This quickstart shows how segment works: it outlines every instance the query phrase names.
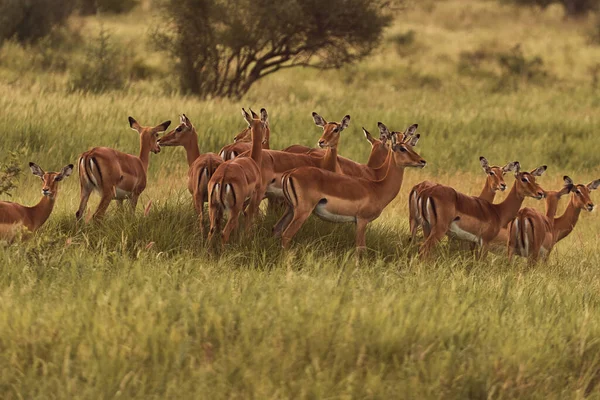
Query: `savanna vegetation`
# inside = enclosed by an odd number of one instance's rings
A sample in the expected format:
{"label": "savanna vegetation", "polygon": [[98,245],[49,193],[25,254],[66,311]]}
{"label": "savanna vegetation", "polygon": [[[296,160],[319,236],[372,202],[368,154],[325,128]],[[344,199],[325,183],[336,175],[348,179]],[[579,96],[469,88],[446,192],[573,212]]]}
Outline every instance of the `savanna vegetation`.
{"label": "savanna vegetation", "polygon": [[[501,1],[451,0],[406,2],[397,7],[378,47],[361,61],[330,70],[307,68],[283,69],[255,82],[241,99],[200,99],[181,87],[177,57],[155,46],[155,30],[164,18],[151,3],[141,2],[127,12],[82,16],[76,11],[36,41],[21,41],[13,35],[0,48],[1,199],[32,205],[40,199],[41,181],[26,168],[29,161],[55,172],[92,146],[109,146],[137,155],[139,143],[126,118],[131,115],[147,126],[186,114],[199,132],[201,151],[217,151],[244,127],[240,107],[268,108],[274,149],[297,143],[313,146],[321,133],[311,119],[312,110],[337,122],[348,113],[352,120],[340,139],[339,154],[365,163],[369,150],[360,126],[375,132],[378,120],[397,131],[417,122],[422,137],[416,149],[429,163],[425,170],[408,169],[399,195],[367,230],[367,254],[355,262],[353,225],[335,225],[311,218],[285,253],[269,232],[279,215],[263,215],[248,238],[241,235],[222,251],[207,251],[187,189],[187,165],[183,148],[164,148],[150,159],[149,181],[135,215],[112,204],[105,219],[98,223],[75,223],[79,192],[77,173],[61,182],[54,210],[47,223],[28,240],[0,247],[0,393],[2,398],[536,398],[600,398],[600,257],[598,250],[600,220],[597,213],[583,213],[574,233],[558,244],[548,261],[531,267],[521,260],[509,265],[505,253],[491,254],[484,261],[442,245],[432,260],[421,262],[408,242],[407,195],[413,184],[428,179],[451,185],[465,193],[478,194],[485,178],[478,161],[482,155],[498,166],[517,159],[528,170],[547,163],[549,171],[537,181],[546,189],[560,189],[565,173],[581,184],[600,178],[600,149],[598,145],[600,50],[589,38],[595,30],[595,17],[566,19],[563,6],[525,7]],[[525,205],[543,209],[543,203],[527,198]],[[89,200],[93,210],[99,198]]]}

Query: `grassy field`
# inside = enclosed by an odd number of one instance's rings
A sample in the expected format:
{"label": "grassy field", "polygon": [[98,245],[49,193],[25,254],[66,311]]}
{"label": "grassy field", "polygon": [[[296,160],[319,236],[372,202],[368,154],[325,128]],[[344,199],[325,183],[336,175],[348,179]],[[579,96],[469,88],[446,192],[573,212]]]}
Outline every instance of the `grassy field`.
{"label": "grassy field", "polygon": [[[313,218],[299,232],[290,251],[284,253],[269,232],[278,215],[264,215],[250,238],[238,238],[222,254],[208,253],[199,232],[187,187],[184,149],[165,148],[151,159],[148,185],[135,215],[119,212],[114,204],[101,224],[76,225],[74,215],[80,199],[76,174],[62,183],[54,212],[45,226],[28,242],[0,247],[0,397],[5,398],[489,398],[600,398],[600,256],[598,252],[600,221],[597,213],[583,213],[574,232],[557,246],[548,262],[529,268],[522,260],[509,265],[504,254],[491,254],[483,262],[441,246],[433,261],[421,262],[408,244],[407,194],[412,186],[425,178],[449,184],[466,193],[478,194],[484,178],[478,159],[481,154],[497,165],[518,159],[526,170],[546,163],[550,169],[539,181],[545,189],[559,189],[565,173],[581,184],[600,177],[600,149],[595,131],[600,123],[598,87],[593,70],[600,62],[600,48],[588,44],[586,36],[593,21],[565,21],[558,7],[541,12],[502,6],[493,1],[451,0],[442,2],[418,2],[399,14],[379,50],[369,59],[340,71],[286,70],[260,82],[242,101],[219,100],[203,101],[181,95],[164,55],[155,52],[145,43],[151,20],[148,12],[71,21],[85,42],[103,26],[125,47],[132,46],[140,63],[151,72],[150,79],[134,80],[126,90],[93,95],[69,91],[70,65],[62,72],[43,70],[34,50],[7,43],[0,51],[0,154],[18,150],[21,167],[32,160],[47,170],[57,170],[92,146],[108,146],[138,154],[138,135],[127,127],[128,114],[147,126],[186,113],[198,130],[202,151],[216,151],[244,127],[239,107],[267,108],[270,116],[272,148],[315,143],[322,131],[312,123],[312,110],[334,121],[349,113],[352,119],[340,142],[339,153],[364,163],[370,148],[361,133],[361,125],[375,133],[377,120],[398,131],[416,122],[422,135],[417,151],[429,162],[425,170],[408,170],[399,196],[367,230],[368,253],[359,264],[355,264],[353,226],[329,224]],[[541,56],[543,69],[508,74],[496,60],[519,44],[526,61]],[[30,205],[40,200],[40,181],[25,170],[11,200]],[[84,55],[78,46],[67,57],[76,65]],[[544,208],[542,203],[528,198],[524,205]],[[150,201],[152,205],[146,217],[142,210]]]}

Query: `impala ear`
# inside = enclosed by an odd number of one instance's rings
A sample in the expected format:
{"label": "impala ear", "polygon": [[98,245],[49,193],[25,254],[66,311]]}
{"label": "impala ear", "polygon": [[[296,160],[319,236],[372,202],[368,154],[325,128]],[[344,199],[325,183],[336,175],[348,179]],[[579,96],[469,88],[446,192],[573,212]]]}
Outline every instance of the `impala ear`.
{"label": "impala ear", "polygon": [[60,181],[66,177],[68,177],[72,174],[73,170],[73,164],[70,164],[62,168],[61,172],[55,177],[55,181]]}
{"label": "impala ear", "polygon": [[158,125],[154,128],[156,132],[163,132],[167,130],[171,123],[170,119]]}
{"label": "impala ear", "polygon": [[33,175],[37,176],[43,179],[45,173],[41,167],[40,167],[36,164],[30,161],[29,166]]}
{"label": "impala ear", "polygon": [[260,113],[260,118],[263,123],[264,124],[266,125],[268,121],[268,114],[266,109],[265,108],[261,108]]}
{"label": "impala ear", "polygon": [[374,144],[375,140],[369,132],[363,127],[362,129],[365,136],[368,142],[372,145]]}
{"label": "impala ear", "polygon": [[505,174],[511,171],[516,171],[518,167],[519,169],[520,167],[518,161],[514,161],[505,165],[502,169],[504,174]]}
{"label": "impala ear", "polygon": [[350,116],[348,115],[346,115],[342,120],[339,127],[339,132],[340,132],[348,127],[349,125],[350,120]]}
{"label": "impala ear", "polygon": [[489,173],[490,169],[489,163],[487,159],[485,157],[481,156],[480,158],[480,162],[482,169],[483,167],[484,172]]}
{"label": "impala ear", "polygon": [[242,109],[242,115],[250,127],[252,120],[253,120],[250,114],[249,115],[243,107]]}
{"label": "impala ear", "polygon": [[378,122],[378,127],[380,132],[380,136],[385,136],[386,138],[390,138],[393,140],[395,140],[395,138],[391,137],[390,131],[388,129],[382,122]]}
{"label": "impala ear", "polygon": [[325,119],[315,112],[313,112],[312,115],[314,121],[317,126],[323,127],[328,123],[324,120]]}
{"label": "impala ear", "polygon": [[253,119],[259,119],[259,117],[250,107],[249,110]]}
{"label": "impala ear", "polygon": [[515,176],[519,174],[520,172],[520,163],[517,161],[515,161],[512,163],[514,167],[513,169]]}
{"label": "impala ear", "polygon": [[130,128],[140,133],[142,128],[141,126],[133,117],[129,116],[128,118],[130,126]]}
{"label": "impala ear", "polygon": [[596,190],[599,186],[600,188],[600,179],[598,179],[591,182],[587,185],[588,190],[593,191],[591,190]]}
{"label": "impala ear", "polygon": [[571,178],[567,176],[563,177],[564,184],[563,188],[558,192],[559,197],[563,196],[571,192],[574,187],[574,184]]}
{"label": "impala ear", "polygon": [[413,147],[416,146],[420,138],[420,134],[418,134],[409,139],[408,144]]}
{"label": "impala ear", "polygon": [[533,176],[540,176],[546,171],[547,167],[546,165],[543,165],[531,171],[530,174]]}
{"label": "impala ear", "polygon": [[188,117],[184,114],[182,114],[180,119],[181,123],[182,123],[188,126],[191,126],[191,122]]}
{"label": "impala ear", "polygon": [[405,132],[405,137],[412,136],[416,131],[418,127],[418,124],[414,124],[410,126],[409,126]]}

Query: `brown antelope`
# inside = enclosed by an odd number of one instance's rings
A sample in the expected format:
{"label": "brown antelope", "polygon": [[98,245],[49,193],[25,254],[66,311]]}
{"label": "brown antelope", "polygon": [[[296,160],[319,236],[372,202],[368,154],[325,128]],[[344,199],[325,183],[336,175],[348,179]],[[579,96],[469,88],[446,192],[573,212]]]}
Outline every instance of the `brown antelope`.
{"label": "brown antelope", "polygon": [[[504,175],[509,172],[514,170],[516,166],[516,162],[509,163],[502,167],[496,166],[490,166],[488,160],[483,156],[479,158],[481,166],[486,175],[486,179],[482,190],[478,197],[491,203],[493,203],[495,196],[498,191],[505,191],[507,186],[504,179]],[[418,228],[424,224],[421,215],[423,208],[421,194],[424,190],[438,184],[430,181],[423,181],[413,187],[409,195],[409,220],[411,236],[411,242],[415,243]]]}
{"label": "brown antelope", "polygon": [[[497,236],[502,227],[506,226],[517,214],[526,196],[538,199],[544,198],[544,190],[536,183],[535,178],[542,175],[547,168],[545,165],[528,172],[520,172],[520,164],[516,163],[515,182],[507,198],[499,204],[493,204],[485,200],[462,194],[450,187],[442,185],[434,186],[424,190],[421,195],[424,210],[422,214],[424,231],[427,235],[420,249],[421,258],[427,257],[434,246],[449,232],[460,239],[477,243],[481,246],[481,256],[485,256],[490,242]],[[427,231],[424,225],[428,226]]]}
{"label": "brown antelope", "polygon": [[[247,127],[233,137],[233,143],[225,146],[219,151],[219,156],[225,161],[233,159],[241,154],[250,150],[252,145],[252,141],[250,133],[251,129]],[[270,128],[268,125],[264,132],[264,136],[262,139],[262,149],[270,149]],[[253,119],[261,119],[251,108],[250,111]]]}
{"label": "brown antelope", "polygon": [[420,134],[414,137],[410,134],[405,134],[398,141],[399,132],[390,133],[384,124],[378,123],[380,131],[391,138],[392,143],[388,151],[388,156],[377,173],[381,178],[373,180],[336,174],[325,170],[312,167],[304,167],[292,170],[283,176],[283,191],[291,212],[286,212],[274,228],[274,232],[277,236],[282,231],[282,247],[287,248],[291,240],[309,216],[314,213],[321,218],[333,222],[352,222],[356,224],[356,247],[359,252],[366,248],[365,233],[367,224],[377,218],[388,204],[395,198],[401,187],[405,167],[424,167],[427,162],[412,149],[417,144]]}
{"label": "brown antelope", "polygon": [[38,204],[32,207],[24,206],[16,203],[0,201],[0,238],[11,241],[22,227],[33,233],[43,225],[49,217],[53,209],[58,191],[59,182],[71,175],[74,166],[70,164],[62,168],[61,172],[44,172],[39,166],[30,161],[29,166],[33,174],[42,180],[42,197]]}
{"label": "brown antelope", "polygon": [[134,118],[129,117],[129,123],[131,128],[139,133],[140,139],[140,151],[139,156],[130,155],[107,147],[96,147],[80,155],[78,163],[81,192],[80,205],[75,217],[80,220],[85,212],[90,194],[95,190],[102,196],[97,209],[93,216],[95,220],[102,218],[108,207],[111,200],[115,199],[121,203],[125,199],[129,200],[132,210],[135,210],[139,196],[146,187],[147,179],[147,172],[150,152],[159,153],[161,148],[158,142],[158,133],[166,130],[172,121],[166,121],[154,127],[141,126]]}
{"label": "brown antelope", "polygon": [[264,132],[268,124],[268,116],[266,110],[262,108],[260,119],[255,119],[242,108],[242,114],[251,128],[252,146],[249,157],[237,157],[221,164],[215,171],[208,184],[210,229],[208,238],[209,242],[218,228],[224,211],[229,211],[230,215],[222,234],[222,244],[228,243],[230,235],[238,227],[239,214],[243,211],[245,203],[248,199],[246,230],[250,227],[263,195],[262,186],[261,166],[263,155],[261,143]]}
{"label": "brown antelope", "polygon": [[[509,260],[512,260],[513,254],[528,258],[531,264],[536,263],[540,258],[546,259],[557,242],[566,237],[575,227],[581,210],[592,211],[594,207],[590,197],[590,191],[597,189],[600,185],[600,180],[593,181],[587,185],[580,184],[574,185],[572,180],[568,176],[564,176],[564,187],[559,191],[546,191],[546,216],[531,208],[522,208],[509,225],[508,246],[508,252]],[[562,216],[555,219],[559,198],[572,191],[571,201]]]}
{"label": "brown antelope", "polygon": [[160,146],[183,146],[186,152],[189,167],[188,172],[188,189],[192,195],[194,207],[199,217],[199,223],[202,234],[204,233],[204,227],[203,223],[204,215],[204,203],[208,201],[208,183],[218,166],[223,163],[223,159],[216,154],[210,153],[200,154],[198,143],[198,136],[195,128],[187,116],[183,113],[180,118],[180,123],[175,129],[161,137],[158,141]]}

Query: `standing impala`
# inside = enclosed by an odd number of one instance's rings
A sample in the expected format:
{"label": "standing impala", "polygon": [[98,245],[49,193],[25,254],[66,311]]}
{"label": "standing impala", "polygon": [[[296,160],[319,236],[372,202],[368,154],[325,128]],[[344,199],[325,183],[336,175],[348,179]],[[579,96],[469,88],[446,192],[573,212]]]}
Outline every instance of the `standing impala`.
{"label": "standing impala", "polygon": [[251,128],[252,146],[249,157],[237,157],[222,164],[215,171],[208,184],[210,228],[208,240],[210,241],[218,228],[224,211],[229,211],[230,215],[222,234],[222,244],[228,243],[231,232],[237,229],[239,217],[244,208],[245,202],[249,200],[247,212],[246,230],[250,227],[255,213],[262,198],[262,191],[261,163],[263,157],[261,143],[264,132],[268,124],[268,116],[266,111],[263,107],[260,119],[254,119],[242,108],[242,114]]}
{"label": "standing impala", "polygon": [[189,167],[188,172],[188,189],[192,195],[194,207],[199,217],[200,230],[204,235],[203,215],[204,217],[204,203],[208,201],[208,183],[218,166],[223,163],[223,159],[214,153],[210,153],[200,154],[198,143],[198,136],[195,128],[185,114],[181,114],[180,123],[175,129],[161,137],[158,142],[160,146],[183,146],[186,152]]}
{"label": "standing impala", "polygon": [[124,199],[128,199],[134,211],[139,197],[146,187],[149,158],[149,152],[160,153],[160,148],[158,141],[158,133],[166,130],[172,121],[166,121],[154,127],[141,126],[134,118],[129,117],[129,123],[131,128],[139,133],[140,139],[140,152],[138,157],[105,147],[95,147],[81,155],[78,162],[81,191],[80,205],[75,217],[79,220],[83,217],[90,194],[95,190],[101,195],[101,200],[96,211],[93,216],[95,220],[103,217],[112,199],[116,199],[121,203]]}
{"label": "standing impala", "polygon": [[[507,186],[504,179],[505,174],[515,169],[517,162],[512,162],[507,164],[503,167],[495,166],[490,166],[488,160],[483,156],[479,158],[481,166],[486,175],[486,178],[483,189],[478,197],[491,203],[493,202],[497,192],[505,190]],[[423,211],[423,204],[421,196],[422,192],[426,189],[438,185],[430,181],[423,181],[413,187],[409,195],[409,220],[411,236],[411,241],[415,244],[418,227],[422,226],[425,231],[424,236],[428,236],[428,227],[423,226],[423,219],[421,215]]]}
{"label": "standing impala", "polygon": [[0,202],[0,238],[11,241],[22,227],[27,228],[30,232],[34,232],[42,226],[49,217],[53,209],[58,191],[59,182],[71,175],[74,166],[70,164],[62,168],[61,172],[44,172],[39,166],[30,161],[29,166],[33,174],[42,179],[42,192],[43,196],[37,205],[29,207],[10,202]]}
{"label": "standing impala", "polygon": [[[225,146],[219,151],[219,156],[224,160],[231,160],[243,153],[249,151],[252,145],[252,139],[250,133],[251,129],[247,127],[233,137],[233,143]],[[270,128],[268,125],[264,132],[264,136],[261,143],[263,149],[270,149]],[[253,119],[259,119],[260,117],[251,109],[249,109]]]}
{"label": "standing impala", "polygon": [[305,167],[292,170],[283,176],[283,191],[291,212],[286,212],[274,228],[275,235],[282,231],[282,247],[287,248],[292,239],[308,217],[313,213],[325,220],[333,222],[352,222],[356,224],[356,247],[359,252],[366,248],[365,233],[367,224],[377,218],[388,204],[395,198],[401,187],[405,167],[424,167],[427,163],[413,149],[419,139],[419,135],[413,137],[409,134],[404,135],[398,140],[399,133],[390,133],[383,123],[378,123],[380,131],[391,138],[392,143],[388,151],[388,156],[380,169],[383,176],[376,180],[341,175],[313,167]]}
{"label": "standing impala", "polygon": [[[515,255],[529,258],[529,263],[534,264],[541,258],[546,259],[556,243],[566,237],[575,227],[581,210],[592,211],[594,207],[590,197],[590,191],[597,189],[600,185],[600,180],[595,180],[586,185],[581,184],[575,185],[568,176],[564,176],[564,187],[559,191],[546,191],[546,216],[531,208],[521,209],[509,226],[508,250],[509,260]],[[559,198],[572,191],[571,199],[567,208],[561,217],[555,219]]]}
{"label": "standing impala", "polygon": [[424,209],[422,216],[425,225],[430,226],[430,231],[420,249],[421,258],[427,257],[434,246],[449,232],[461,239],[478,243],[482,247],[481,256],[485,256],[490,242],[497,236],[502,227],[506,226],[517,214],[526,196],[538,199],[544,198],[544,191],[535,181],[535,177],[541,176],[547,168],[545,165],[537,168],[530,172],[520,172],[520,166],[517,162],[515,176],[515,182],[508,196],[502,203],[494,204],[484,200],[462,194],[450,187],[441,185],[434,186],[424,190],[421,196]]}

